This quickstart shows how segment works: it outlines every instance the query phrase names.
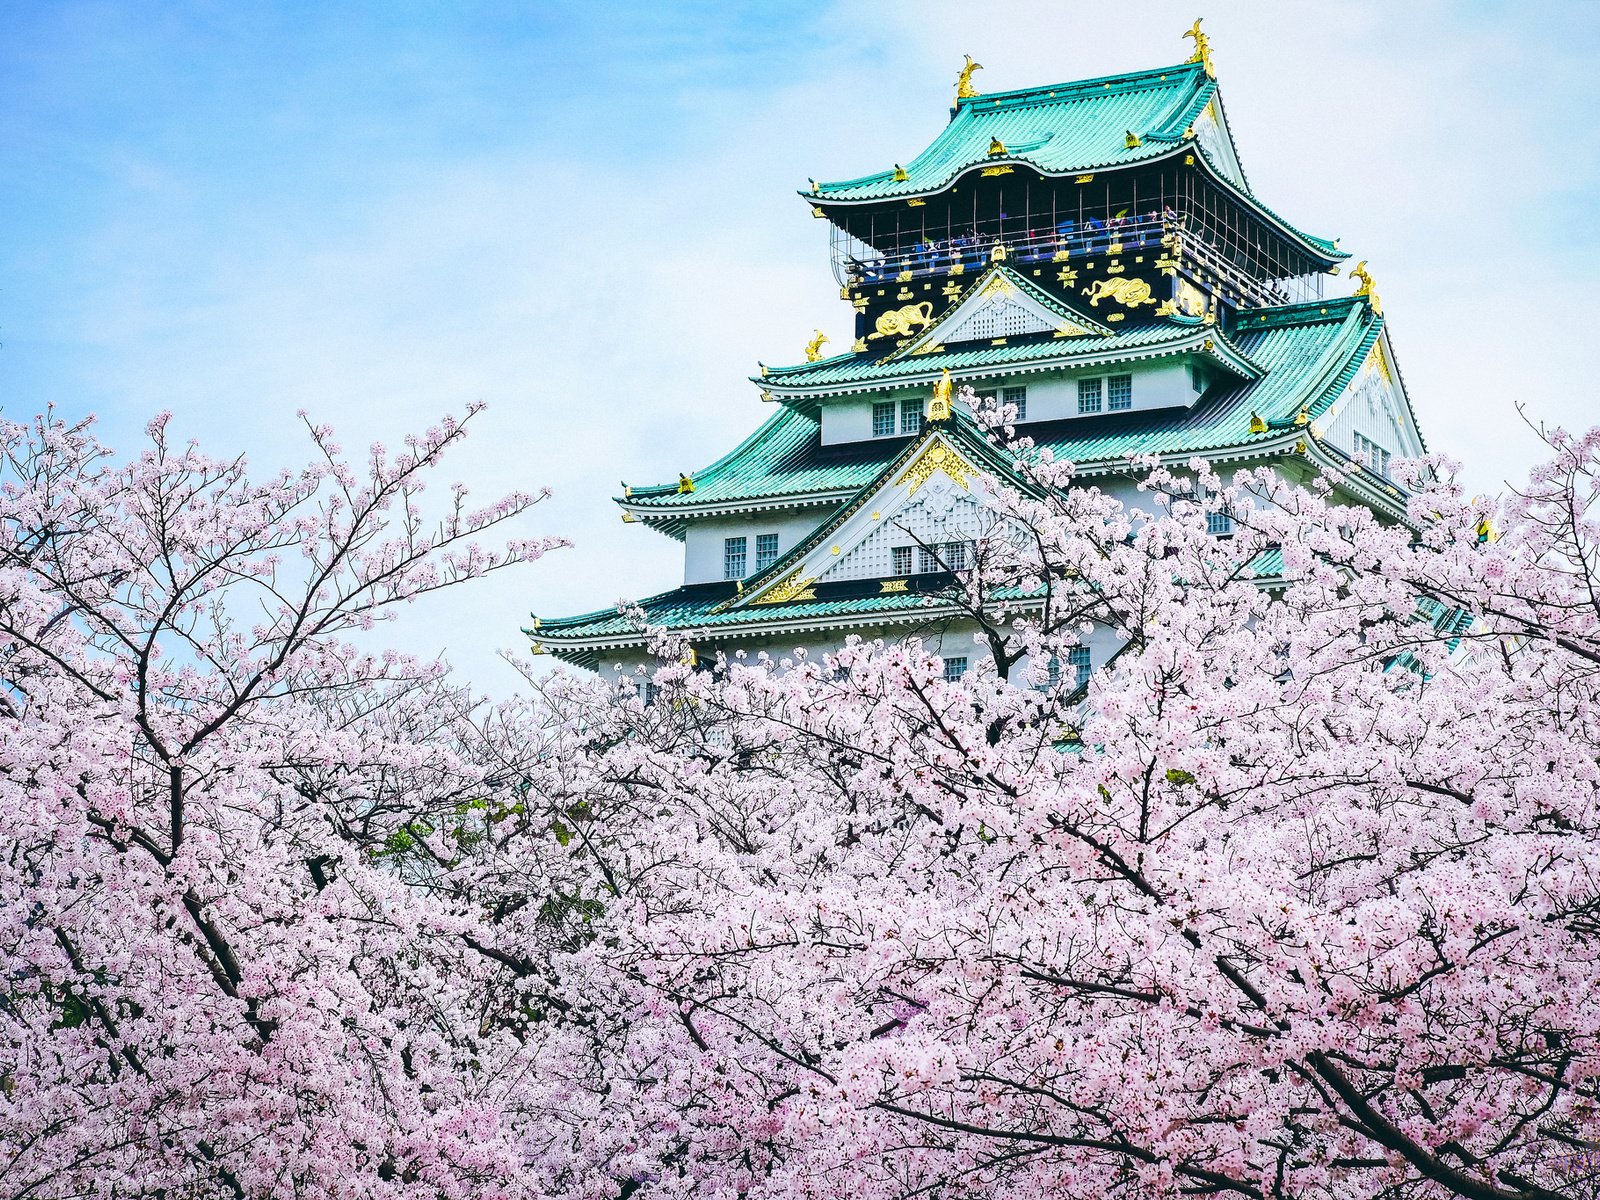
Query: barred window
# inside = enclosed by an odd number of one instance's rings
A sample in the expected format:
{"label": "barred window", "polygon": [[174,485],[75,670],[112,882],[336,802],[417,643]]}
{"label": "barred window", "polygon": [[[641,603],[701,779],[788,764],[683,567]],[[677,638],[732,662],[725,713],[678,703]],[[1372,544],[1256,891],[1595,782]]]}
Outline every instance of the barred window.
{"label": "barred window", "polygon": [[1233,534],[1233,517],[1226,509],[1207,512],[1207,532],[1212,535],[1219,536],[1225,536]]}
{"label": "barred window", "polygon": [[918,556],[918,573],[925,574],[938,572],[945,569],[940,559],[937,547],[917,546]]}
{"label": "barred window", "polygon": [[747,548],[747,539],[743,536],[726,538],[724,546],[724,579],[742,579],[746,572]]}
{"label": "barred window", "polygon": [[909,546],[897,546],[892,549],[892,556],[893,574],[897,576],[906,576],[912,573],[912,554],[913,548]]}
{"label": "barred window", "polygon": [[1082,646],[1077,646],[1069,649],[1067,655],[1067,663],[1074,671],[1074,689],[1081,688],[1088,683],[1091,673],[1091,658],[1089,648]]}
{"label": "barred window", "polygon": [[1027,390],[1025,386],[1009,386],[1002,389],[1001,398],[1003,404],[1016,406],[1016,415],[1015,420],[1021,421],[1026,419]]}
{"label": "barred window", "polygon": [[944,657],[943,664],[943,679],[950,682],[958,681],[966,672],[968,668],[968,660],[966,656]]}
{"label": "barred window", "polygon": [[778,535],[774,533],[763,533],[756,536],[756,571],[761,571],[771,566],[778,559]]}
{"label": "barred window", "polygon": [[1391,457],[1391,453],[1371,439],[1358,432],[1353,434],[1355,450],[1358,456],[1363,456],[1368,466],[1376,473],[1384,476],[1388,476]]}
{"label": "barred window", "polygon": [[1131,374],[1109,376],[1107,380],[1107,408],[1111,411],[1118,411],[1132,409],[1132,378]]}
{"label": "barred window", "polygon": [[1078,380],[1078,414],[1099,413],[1102,409],[1102,380],[1098,378],[1084,378]]}
{"label": "barred window", "polygon": [[907,399],[900,402],[900,430],[902,434],[916,434],[922,430],[924,422],[924,414],[923,403],[920,399]]}
{"label": "barred window", "polygon": [[942,556],[945,566],[952,571],[962,571],[967,569],[968,563],[968,548],[966,542],[948,542],[942,546]]}
{"label": "barred window", "polygon": [[892,402],[879,402],[872,405],[872,437],[878,437],[894,436],[896,427],[896,405]]}

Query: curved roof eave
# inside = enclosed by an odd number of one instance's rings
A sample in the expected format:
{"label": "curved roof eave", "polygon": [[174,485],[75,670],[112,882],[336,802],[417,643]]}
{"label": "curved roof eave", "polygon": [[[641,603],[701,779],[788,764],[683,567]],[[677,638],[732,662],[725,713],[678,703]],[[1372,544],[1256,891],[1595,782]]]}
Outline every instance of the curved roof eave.
{"label": "curved roof eave", "polygon": [[[1134,347],[1109,346],[1090,353],[1072,354],[1067,341],[1041,343],[1038,348],[1057,352],[1005,364],[1006,371],[1029,371],[1097,365],[1104,361],[1131,361],[1182,354],[1206,355],[1247,381],[1262,377],[1266,371],[1216,326],[1195,325],[1188,333]],[[786,384],[778,373],[770,374],[759,381],[781,402],[884,389],[888,387],[912,387],[935,383],[946,368],[936,353],[912,359],[884,359],[898,369],[893,375],[830,383],[810,384]],[[972,367],[948,367],[954,380],[995,375],[996,367],[986,364]],[[796,368],[772,368],[776,372],[809,368],[822,364],[804,364]]]}
{"label": "curved roof eave", "polygon": [[1313,257],[1323,259],[1329,265],[1348,259],[1350,254],[1335,247],[1334,242],[1301,231],[1262,203],[1250,192],[1232,181],[1192,137],[1152,148],[1152,154],[1135,158],[1052,171],[1040,166],[1023,155],[1007,155],[963,166],[936,187],[907,190],[890,195],[860,198],[831,198],[816,192],[797,190],[798,195],[825,211],[828,207],[855,208],[895,201],[921,199],[940,194],[969,175],[999,164],[1024,166],[1045,178],[1057,179],[1084,173],[1119,170],[1153,164],[1183,154],[1193,155],[1214,182]]}

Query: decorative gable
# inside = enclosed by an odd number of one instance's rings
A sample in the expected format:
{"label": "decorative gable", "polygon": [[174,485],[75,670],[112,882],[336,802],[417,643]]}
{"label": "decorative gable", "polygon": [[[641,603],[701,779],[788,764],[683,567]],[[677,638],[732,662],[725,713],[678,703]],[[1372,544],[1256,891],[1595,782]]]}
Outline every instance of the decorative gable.
{"label": "decorative gable", "polygon": [[973,341],[992,342],[997,339],[1049,333],[1061,338],[1109,333],[1105,327],[1046,302],[1044,295],[998,264],[990,267],[955,304],[904,351],[911,355],[930,353],[948,344]]}
{"label": "decorative gable", "polygon": [[1417,457],[1425,452],[1410,406],[1393,366],[1384,339],[1380,338],[1373,346],[1367,358],[1345,390],[1317,423],[1334,446],[1349,455],[1369,455],[1368,447],[1375,445],[1395,458]]}
{"label": "decorative gable", "polygon": [[895,549],[905,550],[972,542],[985,531],[984,510],[978,499],[943,475],[932,479],[916,496],[889,510],[882,509],[868,534],[819,577],[823,581],[889,577],[908,573],[916,567],[895,563]]}
{"label": "decorative gable", "polygon": [[943,432],[931,430],[912,453],[883,476],[875,490],[859,498],[795,552],[794,558],[775,569],[776,577],[767,585],[747,592],[744,603],[759,606],[807,598],[818,583],[856,579],[889,578],[917,568],[900,569],[895,562],[895,547],[912,548],[971,542],[986,530],[985,498],[977,481],[984,471],[965,456]]}
{"label": "decorative gable", "polygon": [[1219,99],[1214,94],[1211,100],[1193,123],[1193,132],[1199,146],[1217,167],[1227,176],[1241,186],[1245,186],[1244,176],[1235,146],[1225,120],[1220,111]]}

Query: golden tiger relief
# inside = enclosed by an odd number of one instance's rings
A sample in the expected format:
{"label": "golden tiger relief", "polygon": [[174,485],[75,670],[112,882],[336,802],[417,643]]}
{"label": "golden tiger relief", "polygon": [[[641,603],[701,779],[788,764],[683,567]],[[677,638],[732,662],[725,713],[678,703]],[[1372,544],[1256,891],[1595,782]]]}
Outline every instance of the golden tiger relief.
{"label": "golden tiger relief", "polygon": [[931,322],[932,304],[929,300],[886,311],[877,317],[875,322],[876,332],[868,336],[872,338],[895,337],[909,335],[918,327],[926,328]]}
{"label": "golden tiger relief", "polygon": [[1083,291],[1092,306],[1097,306],[1101,299],[1113,299],[1127,307],[1135,307],[1141,304],[1155,304],[1149,284],[1145,280],[1134,278],[1108,278],[1095,281]]}

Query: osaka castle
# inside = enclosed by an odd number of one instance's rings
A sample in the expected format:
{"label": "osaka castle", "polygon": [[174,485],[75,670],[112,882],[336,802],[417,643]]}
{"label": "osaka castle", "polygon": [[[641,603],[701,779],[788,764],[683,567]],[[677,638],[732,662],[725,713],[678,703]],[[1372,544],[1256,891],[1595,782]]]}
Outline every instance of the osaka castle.
{"label": "osaka castle", "polygon": [[[824,354],[819,333],[796,364],[759,367],[749,398],[767,417],[740,445],[694,473],[622,489],[621,519],[684,544],[683,584],[639,602],[644,624],[684,635],[703,664],[718,654],[824,652],[849,638],[921,637],[956,676],[977,652],[973,626],[943,602],[983,524],[987,481],[1008,484],[1016,461],[951,393],[964,385],[1016,408],[1016,434],[1076,465],[1074,485],[1135,496],[1130,456],[1210,460],[1220,474],[1268,465],[1295,483],[1337,469],[1336,498],[1403,520],[1405,494],[1389,477],[1390,461],[1424,452],[1371,276],[1328,239],[1299,230],[1254,193],[1229,127],[1205,35],[1196,21],[1189,61],[1132,73],[983,94],[973,87],[976,62],[962,70],[948,122],[926,148],[867,177],[811,185],[801,193],[811,218],[828,222],[839,298],[853,308],[854,338],[841,354]],[[567,618],[537,617],[527,631],[536,651],[612,675],[654,663],[638,613],[610,609]],[[1081,678],[1116,648],[1089,636],[1072,663]],[[1342,274],[1357,284],[1352,294],[1325,295],[1325,283]],[[1229,534],[1227,513],[1209,517],[1218,536]]]}

